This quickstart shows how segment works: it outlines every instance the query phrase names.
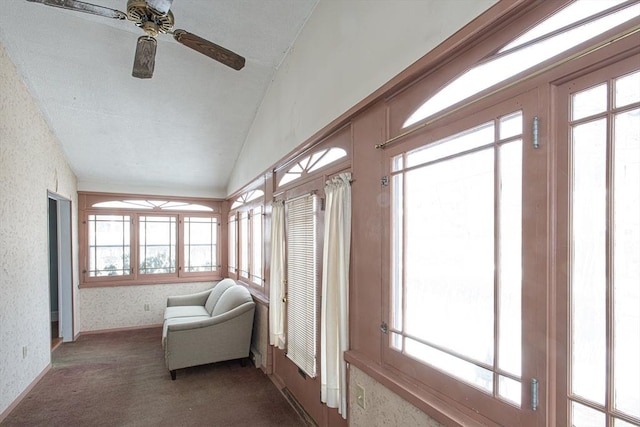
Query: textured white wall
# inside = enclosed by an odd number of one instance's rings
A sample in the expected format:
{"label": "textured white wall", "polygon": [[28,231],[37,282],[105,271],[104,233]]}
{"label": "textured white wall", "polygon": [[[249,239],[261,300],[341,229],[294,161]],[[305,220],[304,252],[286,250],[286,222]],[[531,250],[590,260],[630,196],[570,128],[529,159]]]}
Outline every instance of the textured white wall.
{"label": "textured white wall", "polygon": [[[50,363],[49,285],[48,232],[48,190],[72,200],[73,248],[73,272],[77,271],[77,191],[76,177],[68,166],[63,153],[5,50],[0,42],[0,416],[19,395]],[[23,346],[27,346],[27,356],[23,357]],[[78,282],[74,276],[74,285]]]}
{"label": "textured white wall", "polygon": [[[136,327],[162,324],[164,311],[168,296],[189,294],[212,288],[215,282],[200,282],[198,283],[188,283],[130,286],[87,288],[80,289],[79,304],[82,308],[80,314],[80,332]],[[145,304],[149,304],[149,311],[144,310]]]}
{"label": "textured white wall", "polygon": [[239,189],[336,118],[365,98],[491,6],[497,0],[350,0],[346,1],[320,0],[317,6],[273,80],[262,103],[229,181],[227,188],[228,195]]}

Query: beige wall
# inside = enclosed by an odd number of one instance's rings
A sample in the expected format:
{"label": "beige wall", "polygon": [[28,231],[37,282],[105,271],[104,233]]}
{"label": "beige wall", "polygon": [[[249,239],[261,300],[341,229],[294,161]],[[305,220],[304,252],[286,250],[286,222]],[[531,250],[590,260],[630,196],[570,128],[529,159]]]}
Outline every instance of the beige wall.
{"label": "beige wall", "polygon": [[379,1],[355,0],[344,1],[320,0],[316,8],[271,83],[245,142],[227,186],[229,195],[248,183],[318,131],[376,90],[491,6],[497,0],[411,0]]}
{"label": "beige wall", "polygon": [[[82,308],[80,315],[80,332],[160,325],[163,321],[164,310],[168,296],[181,295],[199,292],[213,287],[215,282],[199,282],[197,283],[188,283],[109,287],[89,288],[82,288],[79,292],[79,304]],[[149,304],[149,311],[145,311],[145,304]]]}
{"label": "beige wall", "polygon": [[[349,370],[350,383],[349,410],[349,421],[351,426],[406,426],[439,427],[443,425],[429,417],[417,408],[390,391],[372,378],[352,365]],[[357,386],[363,387],[365,394],[364,409],[356,403],[355,390]]]}
{"label": "beige wall", "polygon": [[[75,242],[77,234],[77,190],[76,177],[69,167],[58,143],[1,43],[0,46],[0,417],[14,401],[50,363],[50,316],[48,238],[48,190],[72,201],[73,247],[74,272],[77,271],[77,246]],[[77,278],[74,276],[74,291],[77,291]],[[23,347],[27,348],[26,357],[23,357]],[[79,308],[76,303],[76,320]]]}

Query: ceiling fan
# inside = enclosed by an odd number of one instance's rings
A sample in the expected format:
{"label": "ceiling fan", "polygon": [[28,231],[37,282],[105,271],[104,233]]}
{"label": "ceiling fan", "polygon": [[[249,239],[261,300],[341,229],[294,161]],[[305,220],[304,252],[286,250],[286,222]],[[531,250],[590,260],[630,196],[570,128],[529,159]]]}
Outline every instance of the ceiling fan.
{"label": "ceiling fan", "polygon": [[26,0],[36,3],[121,20],[127,19],[133,22],[144,31],[145,35],[138,38],[132,74],[136,78],[151,78],[154,70],[157,42],[156,38],[159,33],[172,34],[176,41],[238,71],[245,66],[245,58],[227,49],[184,30],[174,28],[174,16],[170,10],[173,0],[127,0],[127,13],[113,9],[76,0]]}

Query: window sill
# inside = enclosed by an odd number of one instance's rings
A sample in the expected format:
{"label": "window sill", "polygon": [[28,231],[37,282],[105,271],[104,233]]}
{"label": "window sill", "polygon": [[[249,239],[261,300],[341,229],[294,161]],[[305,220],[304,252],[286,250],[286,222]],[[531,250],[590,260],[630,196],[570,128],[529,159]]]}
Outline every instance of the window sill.
{"label": "window sill", "polygon": [[78,287],[81,289],[86,288],[101,288],[116,287],[139,286],[176,284],[175,285],[195,283],[206,282],[219,282],[222,278],[217,276],[206,278],[202,277],[184,278],[166,278],[150,281],[107,281],[80,283]]}
{"label": "window sill", "polygon": [[344,354],[345,361],[356,367],[388,389],[416,407],[435,420],[447,426],[493,426],[498,427],[499,425],[477,413],[475,413],[458,402],[452,400],[406,376],[392,368],[378,364],[361,353],[354,351],[349,351]]}

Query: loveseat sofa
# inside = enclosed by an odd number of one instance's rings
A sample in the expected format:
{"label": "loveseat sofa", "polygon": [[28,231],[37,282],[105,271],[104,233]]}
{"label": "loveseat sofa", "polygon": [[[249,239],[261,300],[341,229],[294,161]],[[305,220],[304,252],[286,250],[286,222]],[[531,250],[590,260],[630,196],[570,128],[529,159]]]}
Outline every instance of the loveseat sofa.
{"label": "loveseat sofa", "polygon": [[176,380],[176,370],[183,368],[227,360],[248,358],[249,354],[255,306],[248,289],[231,279],[224,279],[209,290],[194,294],[170,297],[168,298],[164,316],[162,343],[167,367],[170,372],[172,380]]}

